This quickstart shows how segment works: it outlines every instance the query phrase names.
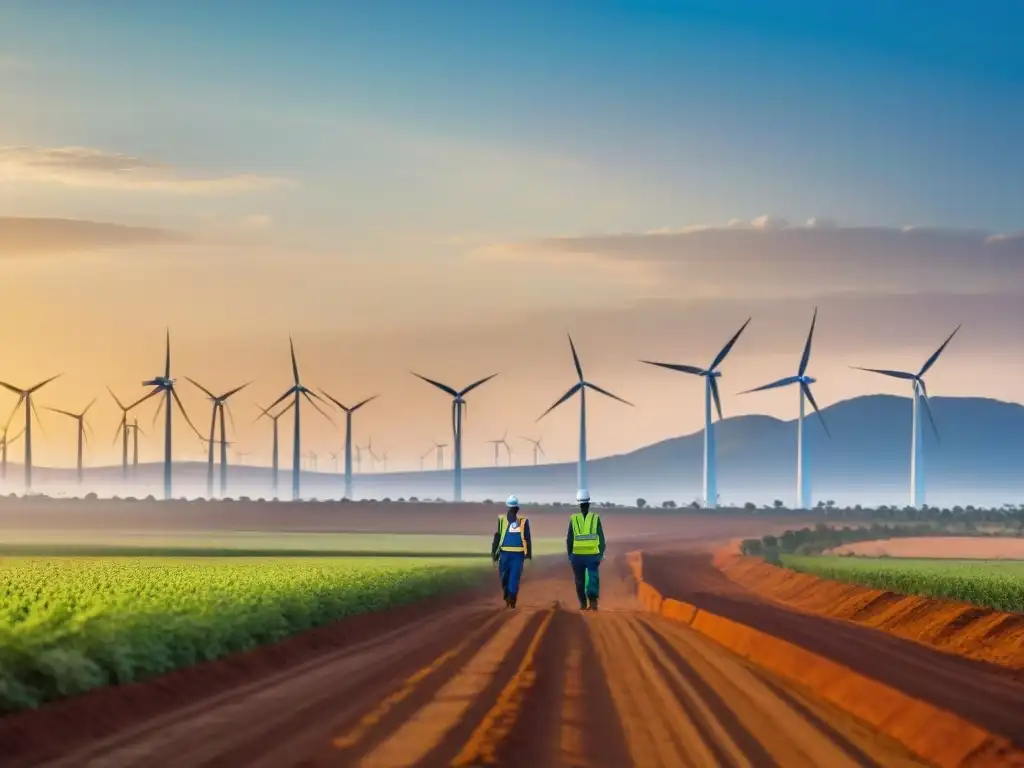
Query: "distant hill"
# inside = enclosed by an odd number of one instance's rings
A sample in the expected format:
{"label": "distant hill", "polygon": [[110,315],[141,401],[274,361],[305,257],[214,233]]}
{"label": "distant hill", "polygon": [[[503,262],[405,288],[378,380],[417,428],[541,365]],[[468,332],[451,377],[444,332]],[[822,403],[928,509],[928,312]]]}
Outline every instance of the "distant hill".
{"label": "distant hill", "polygon": [[[886,395],[869,395],[835,403],[823,411],[833,438],[830,442],[814,416],[807,423],[815,496],[846,504],[906,503],[908,498],[911,421],[911,399]],[[941,444],[925,423],[925,464],[930,504],[1024,502],[1024,406],[985,398],[935,398],[931,402],[940,433]],[[717,425],[720,494],[723,502],[794,500],[797,423],[760,415],[727,418]],[[591,490],[595,497],[624,501],[643,496],[655,504],[669,498],[685,504],[700,496],[703,449],[703,430],[692,434],[665,440],[628,453],[590,461]],[[500,498],[513,491],[522,498],[571,500],[575,484],[575,462],[536,466],[468,468],[463,471],[466,499]],[[451,470],[356,475],[356,497],[451,497]],[[231,495],[267,496],[271,487],[268,468],[239,466],[231,468]],[[201,495],[205,489],[205,467],[201,462],[175,465],[175,495]],[[341,495],[342,477],[326,472],[304,472],[303,496],[334,499]],[[122,493],[119,466],[87,470],[86,487],[104,495]],[[72,471],[40,468],[35,472],[40,491],[75,490]],[[160,464],[142,465],[134,495],[160,494]],[[11,463],[8,472],[11,490],[20,490],[20,467]],[[281,496],[289,495],[289,473],[281,472]]]}

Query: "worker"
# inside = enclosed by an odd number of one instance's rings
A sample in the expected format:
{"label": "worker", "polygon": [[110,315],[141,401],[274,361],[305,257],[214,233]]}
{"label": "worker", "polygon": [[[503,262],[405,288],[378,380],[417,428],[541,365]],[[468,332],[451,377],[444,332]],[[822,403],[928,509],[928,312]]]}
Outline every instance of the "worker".
{"label": "worker", "polygon": [[519,501],[515,495],[510,495],[506,502],[506,513],[498,517],[498,528],[492,541],[492,558],[498,568],[506,607],[515,608],[523,569],[526,560],[532,559],[531,534],[528,519],[519,515]]}
{"label": "worker", "polygon": [[577,596],[581,610],[598,611],[599,589],[599,565],[604,558],[606,543],[600,516],[595,512],[590,512],[590,495],[586,489],[579,489],[576,499],[580,509],[570,516],[566,543],[567,553],[573,572]]}

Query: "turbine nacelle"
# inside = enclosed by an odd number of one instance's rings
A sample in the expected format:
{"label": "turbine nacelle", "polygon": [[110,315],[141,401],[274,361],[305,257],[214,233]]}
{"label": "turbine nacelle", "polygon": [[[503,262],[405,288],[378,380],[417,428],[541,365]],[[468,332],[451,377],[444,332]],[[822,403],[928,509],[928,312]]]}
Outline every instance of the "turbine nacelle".
{"label": "turbine nacelle", "polygon": [[163,376],[158,376],[151,380],[142,382],[142,386],[154,386],[163,389],[172,389],[177,379],[170,378]]}

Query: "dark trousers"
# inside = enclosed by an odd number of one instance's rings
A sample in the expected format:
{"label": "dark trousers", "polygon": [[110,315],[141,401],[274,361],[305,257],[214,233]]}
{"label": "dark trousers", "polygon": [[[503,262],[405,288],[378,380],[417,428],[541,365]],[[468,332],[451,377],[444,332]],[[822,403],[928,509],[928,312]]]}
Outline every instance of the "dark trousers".
{"label": "dark trousers", "polygon": [[498,566],[503,592],[508,596],[516,596],[519,590],[520,580],[526,558],[523,553],[509,552],[501,552],[499,555]]}
{"label": "dark trousers", "polygon": [[585,605],[588,598],[598,598],[600,585],[599,578],[599,568],[601,561],[601,555],[572,555],[570,559],[573,572],[577,596],[581,605]]}

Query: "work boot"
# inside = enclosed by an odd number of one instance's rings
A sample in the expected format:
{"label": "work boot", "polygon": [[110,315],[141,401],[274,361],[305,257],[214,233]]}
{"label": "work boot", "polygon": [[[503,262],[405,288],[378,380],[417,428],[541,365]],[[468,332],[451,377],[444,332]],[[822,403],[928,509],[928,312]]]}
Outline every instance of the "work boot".
{"label": "work boot", "polygon": [[513,609],[516,607],[517,595],[511,595],[509,599],[509,607]]}
{"label": "work boot", "polygon": [[598,611],[598,597],[589,597],[589,609],[593,611]]}

